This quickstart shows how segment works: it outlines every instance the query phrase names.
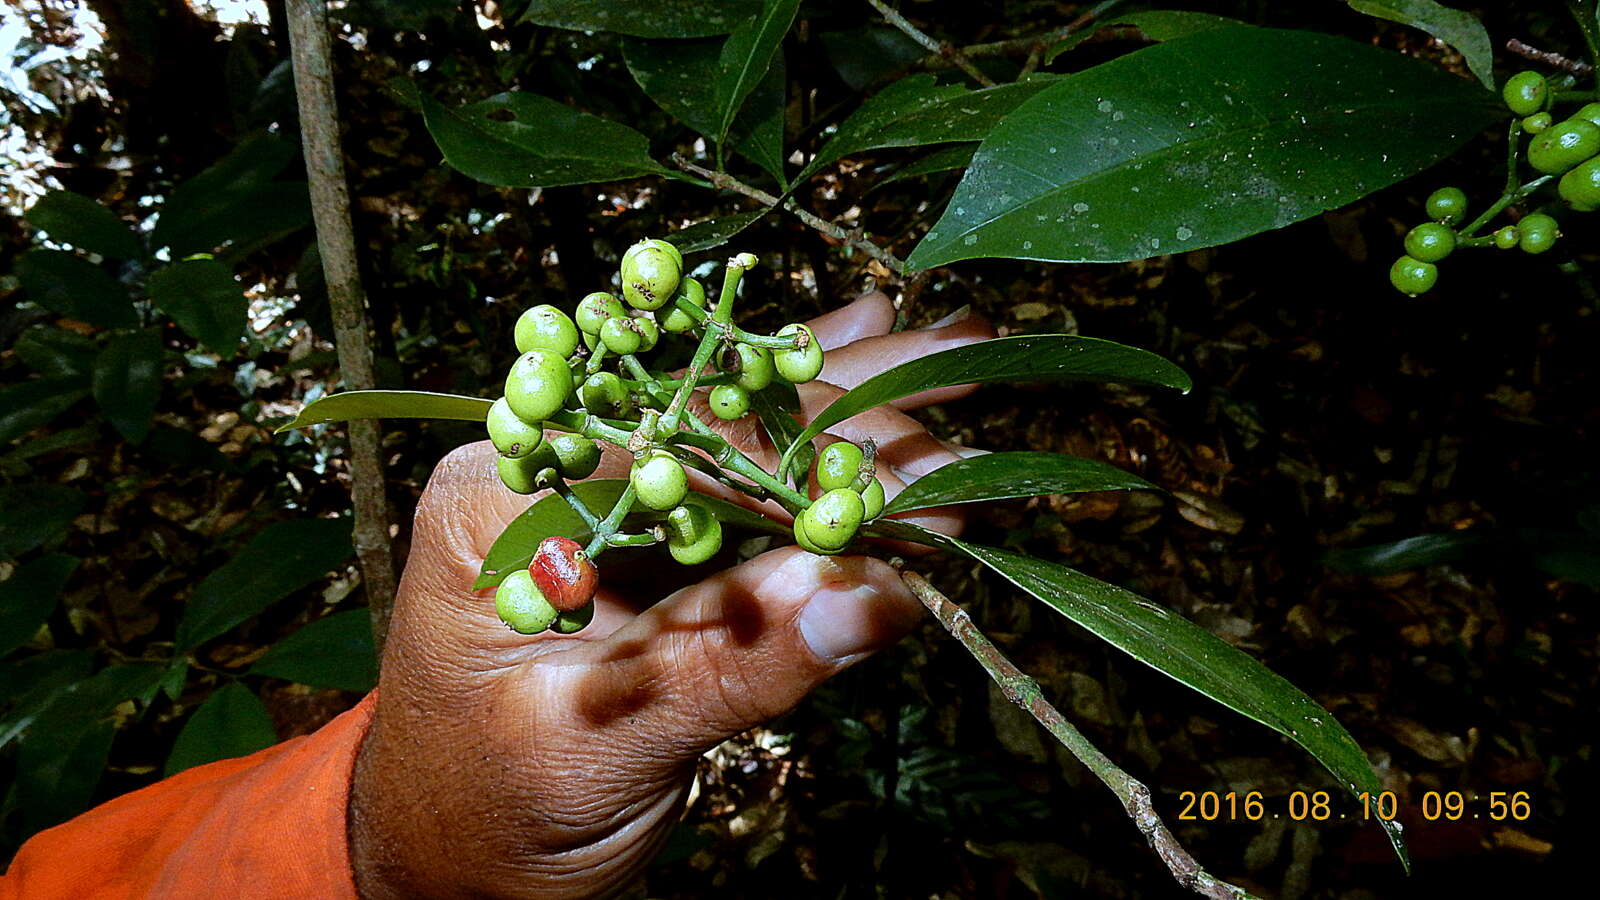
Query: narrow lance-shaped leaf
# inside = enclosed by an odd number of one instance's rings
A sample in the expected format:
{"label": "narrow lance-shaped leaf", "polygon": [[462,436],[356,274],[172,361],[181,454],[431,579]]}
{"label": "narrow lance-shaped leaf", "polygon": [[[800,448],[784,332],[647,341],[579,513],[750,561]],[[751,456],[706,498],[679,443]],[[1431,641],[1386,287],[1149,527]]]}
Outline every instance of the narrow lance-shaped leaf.
{"label": "narrow lance-shaped leaf", "polygon": [[937,506],[1052,494],[1117,490],[1160,490],[1156,486],[1128,472],[1100,461],[1047,452],[999,452],[960,460],[941,467],[913,481],[884,508],[884,515]]}
{"label": "narrow lance-shaped leaf", "polygon": [[737,27],[723,45],[719,57],[719,70],[715,83],[716,130],[714,136],[719,147],[725,144],[735,117],[749,95],[763,79],[798,10],[799,0],[766,0],[761,13]]}
{"label": "narrow lance-shaped leaf", "polygon": [[969,142],[952,145],[935,150],[902,166],[869,188],[869,192],[878,190],[888,185],[902,180],[966,168],[970,163],[979,145]]}
{"label": "narrow lance-shaped leaf", "polygon": [[50,553],[39,557],[16,569],[10,578],[0,583],[0,658],[6,655],[32,638],[56,608],[62,588],[80,562],[78,558],[62,553]]}
{"label": "narrow lance-shaped leaf", "polygon": [[725,34],[761,10],[761,0],[531,0],[520,20],[550,27],[584,31],[606,31],[644,38],[693,38]]}
{"label": "narrow lance-shaped leaf", "polygon": [[130,328],[139,325],[138,318],[125,289],[101,268],[74,254],[59,250],[35,249],[24,254],[17,260],[15,271],[28,299],[58,314],[109,328]]}
{"label": "narrow lance-shaped leaf", "polygon": [[306,405],[294,419],[276,429],[276,433],[322,424],[362,419],[387,418],[427,418],[485,422],[492,401],[478,397],[416,391],[369,390],[343,392],[326,396]]}
{"label": "narrow lance-shaped leaf", "polygon": [[1347,0],[1348,5],[1357,11],[1420,29],[1459,51],[1473,74],[1487,89],[1494,89],[1493,60],[1493,47],[1487,31],[1480,20],[1471,13],[1444,6],[1434,0]]}
{"label": "narrow lance-shaped leaf", "polygon": [[52,240],[69,244],[104,256],[123,259],[135,259],[143,253],[137,236],[129,226],[106,207],[92,199],[69,191],[50,191],[24,215],[29,224],[47,233]]}
{"label": "narrow lance-shaped leaf", "polygon": [[159,332],[153,329],[114,337],[101,352],[95,361],[93,373],[93,394],[104,415],[129,443],[137,445],[142,442],[149,431],[152,416],[160,394],[163,355]]}
{"label": "narrow lance-shaped leaf", "polygon": [[717,219],[702,221],[666,235],[665,239],[686,254],[699,252],[723,245],[770,211],[769,207],[728,215]]}

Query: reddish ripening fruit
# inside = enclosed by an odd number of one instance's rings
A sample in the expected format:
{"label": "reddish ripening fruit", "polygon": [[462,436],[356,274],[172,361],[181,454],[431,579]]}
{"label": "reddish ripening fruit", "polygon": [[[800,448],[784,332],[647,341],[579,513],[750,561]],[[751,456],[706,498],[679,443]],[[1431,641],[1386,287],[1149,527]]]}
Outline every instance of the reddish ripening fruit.
{"label": "reddish ripening fruit", "polygon": [[566,537],[554,536],[541,542],[529,566],[529,571],[534,583],[553,607],[562,612],[577,610],[589,604],[597,590],[598,575],[596,567],[580,544]]}

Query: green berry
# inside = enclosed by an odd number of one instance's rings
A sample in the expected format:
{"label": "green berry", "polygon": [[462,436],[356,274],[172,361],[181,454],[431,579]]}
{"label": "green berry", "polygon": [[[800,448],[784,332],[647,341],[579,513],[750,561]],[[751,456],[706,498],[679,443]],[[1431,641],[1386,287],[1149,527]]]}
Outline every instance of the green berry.
{"label": "green berry", "polygon": [[804,549],[814,554],[821,555],[830,555],[839,551],[826,550],[814,543],[807,534],[805,526],[806,518],[806,511],[802,510],[793,523],[793,536],[796,543]]}
{"label": "green berry", "polygon": [[801,512],[799,520],[807,538],[816,546],[827,552],[838,552],[850,543],[863,520],[865,509],[863,498],[849,487],[828,491]]}
{"label": "green berry", "polygon": [[675,257],[659,247],[642,247],[622,262],[621,272],[624,299],[633,307],[643,310],[655,310],[665,305],[677,289],[681,278],[681,265]]}
{"label": "green berry", "polygon": [[882,511],[885,505],[885,493],[881,482],[874,477],[861,493],[864,505],[864,520],[870,520],[876,518]]}
{"label": "green berry", "polygon": [[722,370],[735,376],[735,383],[751,392],[759,391],[770,385],[774,377],[775,369],[772,351],[742,343],[736,343],[723,351],[719,366]]}
{"label": "green berry", "polygon": [[816,482],[819,488],[826,491],[849,487],[857,480],[864,458],[861,448],[848,441],[840,441],[828,445],[818,457],[816,472]]}
{"label": "green berry", "polygon": [[1455,231],[1447,226],[1435,223],[1424,223],[1412,229],[1405,239],[1404,244],[1407,255],[1426,263],[1435,263],[1447,257],[1456,248],[1457,236]]}
{"label": "green berry", "polygon": [[1514,226],[1508,225],[1497,230],[1493,235],[1495,246],[1503,250],[1508,250],[1517,246],[1519,239],[1518,229]]}
{"label": "green berry", "polygon": [[512,411],[525,422],[536,425],[540,424],[560,409],[573,390],[571,371],[563,357],[546,350],[534,350],[523,354],[513,365],[506,379],[505,396]]}
{"label": "green berry", "polygon": [[721,384],[711,389],[709,397],[709,404],[712,411],[718,418],[727,421],[733,421],[744,417],[749,411],[751,404],[749,392],[737,384]]}
{"label": "green berry", "polygon": [[641,251],[648,248],[655,248],[671,256],[681,271],[683,267],[683,259],[680,250],[672,243],[661,239],[649,238],[632,245],[624,254],[621,260],[621,264],[625,264]]}
{"label": "green berry", "polygon": [[674,560],[683,565],[695,565],[706,562],[716,554],[722,545],[722,527],[720,521],[704,506],[694,501],[676,506],[667,516],[666,528],[668,549]]}
{"label": "green berry", "polygon": [[514,329],[514,340],[519,353],[525,353],[537,349],[547,350],[565,358],[573,355],[578,344],[578,330],[572,319],[563,311],[549,304],[541,304],[525,311],[516,322]]}
{"label": "green berry", "polygon": [[1527,150],[1527,160],[1534,169],[1547,174],[1561,174],[1600,152],[1600,127],[1585,120],[1566,120],[1542,132],[1529,143]]}
{"label": "green berry", "polygon": [[1457,187],[1444,187],[1435,191],[1427,198],[1425,206],[1429,217],[1442,222],[1450,222],[1457,221],[1464,217],[1468,206],[1468,199],[1464,191]]}
{"label": "green berry", "polygon": [[579,609],[560,613],[556,619],[552,627],[557,634],[567,635],[577,633],[587,626],[592,620],[594,615],[594,603],[592,602]]}
{"label": "green berry", "polygon": [[1530,134],[1539,134],[1550,128],[1554,121],[1552,115],[1548,112],[1539,112],[1521,119],[1521,126],[1524,131]]}
{"label": "green berry", "polygon": [[486,425],[490,440],[502,455],[514,458],[521,458],[530,455],[540,446],[543,437],[542,430],[538,425],[526,422],[514,413],[505,397],[501,397],[492,404],[486,418]]}
{"label": "green berry", "polygon": [[1543,75],[1533,71],[1522,71],[1510,77],[1502,88],[1502,98],[1511,112],[1519,116],[1528,116],[1541,110],[1545,107],[1549,94],[1548,84]]}
{"label": "green berry", "polygon": [[805,347],[774,351],[774,363],[778,374],[793,384],[802,384],[815,379],[824,367],[824,351],[809,327],[799,324],[788,324],[778,331],[776,336],[783,337],[804,333]]}
{"label": "green berry", "polygon": [[641,316],[632,318],[632,327],[641,336],[641,343],[638,352],[642,353],[652,351],[657,344],[660,336],[660,328],[653,319]]}
{"label": "green berry", "polygon": [[667,332],[676,333],[688,332],[696,323],[697,319],[677,308],[677,301],[681,298],[697,308],[705,309],[707,302],[705,290],[698,280],[691,278],[683,278],[673,298],[673,305],[661,322],[661,328]]}
{"label": "green berry", "polygon": [[625,309],[618,299],[604,292],[594,292],[584,297],[578,304],[575,316],[577,328],[585,335],[598,335],[603,324],[609,319],[625,315]]}
{"label": "green berry", "polygon": [[1396,289],[1411,296],[1416,296],[1427,291],[1433,287],[1437,279],[1437,267],[1433,264],[1420,261],[1408,256],[1401,256],[1392,266],[1390,272],[1390,281]]}
{"label": "green berry", "polygon": [[496,611],[502,621],[518,633],[526,635],[538,634],[550,628],[559,616],[558,611],[547,600],[532,579],[528,570],[520,568],[507,575],[496,590],[494,597]]}
{"label": "green berry", "polygon": [[1580,108],[1570,116],[1570,118],[1584,120],[1600,126],[1600,102],[1591,102]]}
{"label": "green berry", "polygon": [[549,438],[544,444],[554,456],[554,465],[562,476],[570,480],[581,480],[589,477],[597,469],[603,455],[596,442],[579,434],[561,433]]}
{"label": "green berry", "polygon": [[1519,245],[1522,250],[1530,254],[1538,254],[1548,251],[1555,243],[1560,234],[1558,224],[1555,219],[1545,214],[1535,213],[1526,216],[1518,222]]}
{"label": "green berry", "polygon": [[642,343],[642,336],[631,325],[632,319],[624,316],[608,319],[601,327],[599,337],[610,352],[618,355],[631,354],[637,351]]}
{"label": "green berry", "polygon": [[628,400],[628,393],[620,377],[613,372],[597,372],[587,378],[579,389],[579,398],[582,405],[589,412],[609,417],[625,408]]}
{"label": "green berry", "polygon": [[497,472],[503,484],[511,490],[519,494],[527,495],[535,493],[546,486],[539,481],[539,473],[552,468],[548,461],[542,458],[542,451],[550,446],[548,441],[530,456],[519,458],[503,456],[497,457]]}
{"label": "green berry", "polygon": [[640,502],[649,508],[662,511],[669,510],[683,502],[687,492],[687,476],[682,464],[668,451],[655,450],[634,463],[629,477]]}
{"label": "green berry", "polygon": [[1560,180],[1558,186],[1558,194],[1574,209],[1581,212],[1589,212],[1600,208],[1600,156],[1579,165],[1564,175]]}

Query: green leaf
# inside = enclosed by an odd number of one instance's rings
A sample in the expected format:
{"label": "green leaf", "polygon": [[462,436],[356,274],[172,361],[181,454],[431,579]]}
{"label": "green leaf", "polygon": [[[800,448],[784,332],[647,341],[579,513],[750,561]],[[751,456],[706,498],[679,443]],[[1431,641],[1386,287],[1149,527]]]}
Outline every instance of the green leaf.
{"label": "green leaf", "polygon": [[215,692],[193,713],[178,736],[166,762],[164,774],[169,777],[190,768],[219,760],[244,756],[272,746],[277,740],[276,730],[270,715],[258,697],[248,688],[236,681],[230,681]]}
{"label": "green leaf", "polygon": [[870,190],[877,190],[887,185],[901,180],[965,168],[969,166],[978,146],[976,143],[959,143],[933,151],[900,167],[874,185]]}
{"label": "green leaf", "polygon": [[937,387],[1005,381],[1023,382],[1110,381],[1175,388],[1187,392],[1191,387],[1190,379],[1181,369],[1156,354],[1104,340],[1063,334],[1044,334],[1006,337],[937,352],[896,366],[869,379],[834,400],[795,439],[803,444],[837,423],[865,411],[906,396]]}
{"label": "green leaf", "polygon": [[186,332],[225,358],[232,356],[244,334],[248,304],[241,286],[227,266],[213,259],[191,259],[168,266],[153,274],[146,285],[149,295],[156,306],[171,317]]}
{"label": "green leaf", "polygon": [[1411,57],[1326,35],[1258,28],[1222,28],[1149,47],[1065,79],[1021,105],[987,136],[942,217],[907,260],[916,271],[965,259],[1000,257],[1058,261],[1122,261],[1222,244],[1319,214],[1387,186],[1434,163],[1503,114],[1491,93]]}
{"label": "green leaf", "polygon": [[[34,691],[0,722],[0,748],[21,736],[31,741],[36,735],[71,727],[76,721],[105,719],[112,716],[116,706],[132,698],[147,703],[158,686],[164,670],[162,665],[138,663],[109,666],[92,676],[67,684],[52,684],[47,691]],[[67,668],[78,668],[69,659]]]}
{"label": "green leaf", "polygon": [[[751,395],[752,407],[773,445],[780,454],[786,453],[805,429],[796,417],[801,410],[797,388],[781,379],[775,379],[769,386]],[[808,471],[813,460],[809,458],[796,459],[793,470],[799,472]]]}
{"label": "green leaf", "polygon": [[109,328],[137,327],[138,319],[126,290],[101,268],[72,253],[57,250],[35,249],[23,255],[16,263],[15,273],[30,300],[60,315]]}
{"label": "green leaf", "polygon": [[42,709],[64,686],[89,677],[94,661],[94,650],[51,650],[0,663],[0,709],[7,713],[0,721],[0,736],[12,734],[20,717],[31,721],[33,715],[26,711]]}
{"label": "green leaf", "polygon": [[1347,0],[1348,6],[1359,12],[1419,29],[1453,47],[1461,53],[1469,69],[1485,88],[1493,90],[1495,86],[1493,71],[1493,47],[1487,31],[1477,17],[1470,13],[1444,6],[1432,0]]}
{"label": "green leaf", "polygon": [[111,719],[81,717],[47,728],[35,728],[23,742],[17,756],[15,788],[18,807],[22,810],[23,829],[30,834],[64,822],[88,808],[108,760],[117,725]]}
{"label": "green leaf", "polygon": [[0,657],[5,656],[32,638],[44,624],[57,606],[59,596],[67,581],[80,562],[78,558],[63,553],[50,553],[39,557],[18,568],[9,579],[0,583]]}
{"label": "green leaf", "polygon": [[0,389],[0,445],[6,444],[49,422],[75,404],[89,393],[82,376],[50,378],[26,381]]}
{"label": "green leaf", "polygon": [[18,337],[13,349],[21,360],[39,374],[48,378],[76,377],[87,383],[97,351],[92,340],[73,331],[47,324],[39,324],[29,328]]}
{"label": "green leaf", "polygon": [[151,421],[161,388],[163,354],[159,331],[153,329],[113,337],[101,351],[95,362],[93,377],[93,394],[104,415],[129,443],[137,445],[143,441],[151,426]]}
{"label": "green leaf", "polygon": [[1324,557],[1324,563],[1337,570],[1362,575],[1387,575],[1461,560],[1494,540],[1490,533],[1471,530],[1431,535],[1423,535],[1387,543],[1331,550]]}
{"label": "green leaf", "polygon": [[756,15],[761,10],[761,0],[531,0],[520,20],[552,27],[584,31],[605,31],[645,38],[691,38],[728,34],[743,20]]}
{"label": "green leaf", "polygon": [[718,219],[702,221],[666,235],[665,239],[685,254],[700,252],[725,244],[768,212],[769,207],[730,215]]}
{"label": "green leaf", "polygon": [[154,247],[167,246],[175,259],[199,252],[210,252],[225,244],[249,245],[303,228],[311,222],[308,188],[304,181],[273,181],[297,155],[296,145],[271,135],[259,134],[245,140],[220,162],[176,188],[163,206],[150,240]]}
{"label": "green leaf", "polygon": [[51,240],[68,244],[103,256],[124,259],[136,259],[142,255],[142,248],[136,233],[109,209],[92,199],[69,191],[51,191],[30,208],[25,216],[30,225],[47,233]]}
{"label": "green leaf", "polygon": [[725,145],[734,120],[747,98],[763,80],[798,10],[799,0],[765,0],[761,13],[739,25],[722,46],[719,56],[717,76],[714,81],[715,143],[720,147]]}
{"label": "green leaf", "polygon": [[371,614],[367,609],[356,609],[334,614],[310,623],[276,644],[250,668],[250,674],[276,677],[318,688],[362,692],[370,691],[377,683],[378,663],[372,636]]}
{"label": "green leaf", "polygon": [[881,79],[898,72],[928,55],[927,51],[897,28],[879,24],[871,24],[852,29],[821,33],[820,40],[828,59],[844,82],[854,91],[865,90]]}
{"label": "green leaf", "polygon": [[419,93],[426,125],[449,165],[474,179],[497,186],[530,188],[612,181],[648,174],[664,174],[668,171],[650,158],[647,138],[627,126],[596,117],[544,97],[524,92],[507,92],[453,111],[445,108],[427,93]]}
{"label": "green leaf", "polygon": [[1157,486],[1114,466],[1094,460],[1047,452],[998,452],[959,460],[934,470],[912,482],[884,508],[883,515],[937,506],[1053,494],[1118,490],[1160,490]]}
{"label": "green leaf", "polygon": [[[1359,745],[1335,717],[1285,679],[1215,635],[1159,605],[1130,592],[1050,562],[957,540],[903,522],[877,521],[872,528],[876,533],[942,547],[984,564],[1022,590],[1134,658],[1296,742],[1322,764],[1352,796],[1382,790],[1381,783]],[[1402,862],[1410,868],[1398,826],[1380,821]]]}
{"label": "green leaf", "polygon": [[275,433],[322,424],[360,419],[387,418],[433,418],[483,422],[493,401],[476,397],[416,391],[369,390],[365,391],[349,391],[322,397],[305,406],[293,420],[277,428]]}
{"label": "green leaf", "polygon": [[1244,26],[1248,24],[1239,20],[1206,13],[1168,10],[1152,10],[1127,14],[1105,20],[1096,27],[1086,28],[1071,34],[1045,52],[1042,63],[1048,67],[1061,54],[1074,48],[1096,34],[1100,28],[1120,25],[1137,27],[1148,39],[1155,41],[1167,41],[1218,28]]}
{"label": "green leaf", "polygon": [[47,543],[65,531],[87,502],[88,497],[80,491],[61,485],[38,483],[26,483],[0,487],[0,559],[14,557]]}
{"label": "green leaf", "polygon": [[350,538],[351,524],[347,519],[307,519],[278,522],[268,526],[227,562],[203,581],[190,599],[176,634],[176,652],[185,652],[255,616],[280,599],[320,579],[327,572],[338,567],[353,554]]}

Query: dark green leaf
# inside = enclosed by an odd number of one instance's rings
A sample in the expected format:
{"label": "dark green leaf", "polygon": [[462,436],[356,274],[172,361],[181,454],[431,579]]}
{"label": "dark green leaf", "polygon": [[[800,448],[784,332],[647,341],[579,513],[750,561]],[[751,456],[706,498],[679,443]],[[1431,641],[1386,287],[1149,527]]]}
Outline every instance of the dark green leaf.
{"label": "dark green leaf", "polygon": [[531,0],[521,20],[552,27],[586,31],[605,31],[645,38],[691,38],[728,34],[744,20],[756,15],[761,9],[761,0]]}
{"label": "dark green leaf", "polygon": [[1357,11],[1422,30],[1461,53],[1468,67],[1485,88],[1493,90],[1495,86],[1493,71],[1493,47],[1487,32],[1482,23],[1471,13],[1443,6],[1433,0],[1347,0],[1348,5]]}
{"label": "dark green leaf", "polygon": [[96,425],[86,425],[49,433],[22,444],[11,452],[4,455],[0,460],[19,462],[62,449],[87,445],[100,440],[100,428]]}
{"label": "dark green leaf", "polygon": [[715,141],[719,146],[725,145],[734,120],[746,99],[763,80],[798,10],[799,0],[766,0],[760,14],[740,24],[729,36],[720,51],[717,76],[714,81]]}
{"label": "dark green leaf", "polygon": [[178,657],[171,661],[163,674],[159,684],[160,690],[175,704],[180,698],[188,676],[190,665],[188,657]]}
{"label": "dark green leaf", "polygon": [[253,617],[276,601],[317,580],[351,556],[350,521],[343,519],[307,519],[277,522],[264,529],[246,547],[204,580],[194,593],[177,628],[176,650],[183,653]]}
{"label": "dark green leaf", "polygon": [[976,143],[961,143],[938,149],[902,166],[873,186],[872,190],[876,190],[890,184],[901,180],[965,168],[969,165],[978,146]]}
{"label": "dark green leaf", "polygon": [[808,442],[831,426],[854,415],[921,391],[943,386],[1010,381],[1015,382],[1112,381],[1189,390],[1192,383],[1181,369],[1155,354],[1109,341],[1072,335],[1044,334],[1007,337],[945,350],[901,364],[871,378],[834,400],[798,435],[797,442]]}
{"label": "dark green leaf", "polygon": [[[112,715],[116,706],[128,700],[149,701],[160,682],[165,667],[159,665],[139,663],[115,665],[102,670],[94,675],[68,684],[53,684],[48,691],[32,690],[26,701],[18,704],[0,724],[0,747],[25,734],[30,738],[36,733],[43,733],[70,727],[75,721],[104,719]],[[76,670],[78,666],[69,660],[63,669]]]}
{"label": "dark green leaf", "polygon": [[855,91],[865,90],[881,79],[899,71],[928,55],[927,51],[899,29],[876,24],[843,31],[825,32],[819,38],[830,61],[844,82]]}
{"label": "dark green leaf", "polygon": [[[31,722],[33,714],[26,711],[42,709],[65,686],[89,677],[94,661],[94,650],[51,650],[0,663],[0,709],[7,713],[0,721],[0,736],[12,734],[19,717]],[[6,741],[0,741],[2,747]]]}
{"label": "dark green leaf", "polygon": [[1099,461],[1046,452],[1000,452],[960,460],[941,467],[913,481],[884,508],[883,515],[938,506],[1000,499],[1080,492],[1119,490],[1160,490],[1156,486],[1121,469]]}
{"label": "dark green leaf", "polygon": [[[798,392],[794,386],[780,379],[775,379],[768,387],[751,395],[752,406],[773,445],[780,454],[788,450],[805,428],[796,417],[801,409]],[[807,471],[810,467],[810,460],[796,460],[795,471]]]}
{"label": "dark green leaf", "polygon": [[1459,531],[1440,534],[1424,535],[1387,543],[1328,551],[1324,558],[1325,563],[1336,570],[1365,575],[1387,575],[1457,561],[1466,557],[1485,544],[1491,542],[1491,535],[1475,531]]}
{"label": "dark green leaf", "polygon": [[0,559],[16,556],[47,543],[64,531],[82,510],[88,499],[86,495],[70,487],[40,483],[26,483],[0,487]]}
{"label": "dark green leaf", "polygon": [[39,324],[29,328],[18,338],[13,348],[19,358],[36,372],[45,377],[77,377],[87,384],[97,351],[92,340],[73,331],[47,324]]}
{"label": "dark green leaf", "polygon": [[1207,13],[1169,10],[1151,10],[1114,16],[1106,25],[1130,25],[1136,27],[1147,37],[1155,41],[1168,41],[1186,37],[1202,32],[1222,28],[1242,26],[1247,24],[1236,19]]}
{"label": "dark green leaf", "polygon": [[686,254],[699,252],[723,245],[770,211],[767,207],[747,212],[733,214],[714,220],[703,221],[666,235],[665,239]]}
{"label": "dark green leaf", "polygon": [[271,746],[277,741],[276,729],[270,715],[260,700],[250,689],[235,681],[230,681],[215,692],[193,713],[178,736],[166,762],[164,774],[168,777],[190,768],[219,760],[248,755]]}
{"label": "dark green leaf", "polygon": [[310,623],[276,644],[251,667],[250,674],[281,678],[319,688],[363,692],[371,690],[377,684],[378,666],[372,635],[371,614],[365,608],[337,613]]}
{"label": "dark green leaf", "polygon": [[629,127],[584,113],[542,96],[523,92],[506,92],[455,111],[447,109],[426,93],[419,94],[426,124],[449,165],[478,181],[506,187],[544,187],[616,180],[647,174],[664,174],[666,170],[650,158],[647,138]]}
{"label": "dark green leaf", "polygon": [[32,638],[46,621],[57,605],[61,591],[81,560],[67,554],[51,553],[39,557],[18,568],[9,579],[0,583],[0,657],[5,656]]}
{"label": "dark green leaf", "polygon": [[245,329],[248,304],[240,285],[227,266],[213,259],[191,259],[168,266],[153,274],[146,285],[149,295],[157,307],[170,316],[186,332],[226,358],[233,356]]}
{"label": "dark green leaf", "polygon": [[77,376],[64,378],[51,378],[26,381],[0,389],[0,444],[6,444],[49,422],[89,394],[84,378]]}
{"label": "dark green leaf", "polygon": [[24,254],[16,263],[15,272],[29,299],[43,307],[66,317],[110,328],[135,327],[139,322],[126,290],[101,268],[74,254],[57,250],[37,249]]}
{"label": "dark green leaf", "polygon": [[1492,94],[1417,59],[1327,35],[1256,28],[1221,28],[1149,47],[1063,80],[1019,107],[987,136],[944,214],[907,260],[914,271],[965,259],[997,257],[1061,261],[1121,261],[1221,244],[1322,213],[1422,170],[1503,115]]}
{"label": "dark green leaf", "polygon": [[281,182],[271,180],[286,169],[297,153],[295,145],[272,135],[256,135],[244,141],[220,162],[178,187],[162,208],[151,238],[154,247],[167,246],[174,258],[212,251],[225,244],[250,244],[297,230],[310,223],[310,209],[307,185],[300,181]]}
{"label": "dark green leaf", "polygon": [[39,200],[24,216],[30,225],[47,233],[50,239],[113,258],[134,259],[143,254],[139,239],[132,229],[109,209],[92,199],[69,191],[52,191]]}
{"label": "dark green leaf", "polygon": [[161,386],[163,354],[159,332],[153,329],[112,337],[96,359],[93,376],[93,394],[107,420],[111,422],[130,444],[140,444],[148,433]]}
{"label": "dark green leaf", "polygon": [[16,765],[16,793],[25,831],[32,833],[60,824],[88,808],[107,762],[116,727],[112,719],[81,717],[52,726],[33,729],[21,743]]}
{"label": "dark green leaf", "polygon": [[213,444],[191,430],[157,423],[141,446],[143,460],[153,465],[192,470],[208,470],[218,472],[236,471],[233,462]]}
{"label": "dark green leaf", "polygon": [[306,405],[292,421],[277,428],[276,433],[309,426],[359,419],[386,418],[429,418],[484,422],[492,401],[476,397],[415,391],[372,391],[349,391],[326,396]]}

